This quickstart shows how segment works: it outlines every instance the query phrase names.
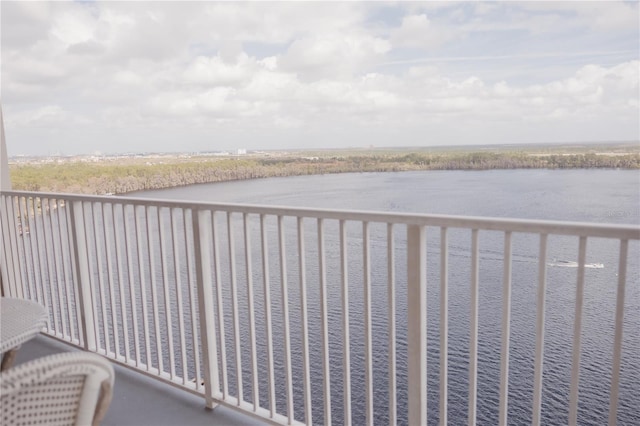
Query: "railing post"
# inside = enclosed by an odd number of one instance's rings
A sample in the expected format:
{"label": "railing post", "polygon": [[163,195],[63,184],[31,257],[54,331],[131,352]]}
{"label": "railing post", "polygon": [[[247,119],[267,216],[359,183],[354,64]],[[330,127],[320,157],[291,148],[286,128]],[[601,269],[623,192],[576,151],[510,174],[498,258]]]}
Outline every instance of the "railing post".
{"label": "railing post", "polygon": [[587,245],[587,237],[581,235],[579,242],[578,266],[575,305],[574,325],[573,334],[572,364],[570,391],[569,418],[568,425],[577,425],[579,397],[579,380],[580,366],[582,322],[584,299],[585,268]]}
{"label": "railing post", "polygon": [[10,258],[12,255],[9,238],[9,226],[8,221],[9,213],[7,210],[7,198],[11,198],[0,193],[0,280],[2,283],[2,296],[6,297],[15,295],[10,285],[13,281],[9,275],[9,265],[13,263],[12,258]]}
{"label": "railing post", "polygon": [[511,232],[505,232],[504,249],[503,282],[502,307],[502,329],[501,352],[501,367],[499,413],[499,424],[503,426],[507,426],[508,410],[509,369],[510,352],[509,354],[510,340],[511,304],[511,266],[512,260],[511,237]]}
{"label": "railing post", "polygon": [[540,426],[541,422],[541,410],[544,355],[545,324],[546,266],[548,234],[541,234],[540,237],[538,261],[538,280],[536,310],[536,334],[534,380],[533,413],[532,426]]}
{"label": "railing post", "polygon": [[80,314],[79,321],[83,339],[84,349],[90,351],[97,351],[98,346],[95,335],[94,312],[94,308],[91,293],[91,278],[89,268],[88,249],[85,231],[83,209],[83,205],[82,201],[74,201],[70,210],[71,225],[69,228],[71,235],[70,240],[71,244],[74,282],[76,283],[80,310]]}
{"label": "railing post", "polygon": [[5,213],[5,196],[0,192],[0,273],[1,295],[4,297],[10,294],[7,268],[9,263],[7,258],[9,251],[5,249],[6,240],[4,239],[8,238],[7,223],[7,219]]}
{"label": "railing post", "polygon": [[408,348],[408,405],[409,413],[408,424],[415,425],[427,425],[427,329],[426,270],[426,231],[424,227],[410,224],[407,228],[407,290],[408,330],[407,334]]}
{"label": "railing post", "polygon": [[611,386],[610,395],[609,426],[615,426],[617,421],[617,414],[619,394],[619,386],[623,336],[624,314],[625,290],[627,271],[627,261],[629,240],[621,240],[620,245],[618,273],[618,284],[616,298],[615,324],[613,356]]}
{"label": "railing post", "polygon": [[469,354],[469,380],[468,413],[468,426],[475,426],[477,421],[477,382],[478,376],[477,372],[478,368],[478,323],[479,301],[479,230],[474,228],[472,231],[471,254],[470,306],[470,331]]}
{"label": "railing post", "polygon": [[204,369],[205,401],[206,407],[211,410],[218,405],[214,401],[214,395],[220,395],[220,386],[217,357],[217,349],[214,316],[214,305],[211,279],[212,275],[210,259],[210,238],[212,234],[211,221],[214,217],[209,218],[206,211],[197,211],[193,209],[192,218],[194,241],[194,248],[196,271],[196,280],[198,299],[199,319]]}
{"label": "railing post", "polygon": [[[11,191],[11,185],[8,162],[8,157],[6,148],[6,144],[2,108],[0,105],[0,194],[4,191]],[[8,289],[6,291],[4,286],[8,286],[9,281],[7,276],[6,269],[8,266],[8,262],[5,262],[4,251],[5,249],[1,240],[0,243],[0,285],[2,297],[9,294]],[[5,209],[3,208],[0,212],[0,227],[7,222],[8,218],[3,215]],[[4,227],[2,231],[4,235]]]}
{"label": "railing post", "polygon": [[12,188],[9,170],[5,135],[3,117],[2,107],[0,105],[0,191],[10,191]]}

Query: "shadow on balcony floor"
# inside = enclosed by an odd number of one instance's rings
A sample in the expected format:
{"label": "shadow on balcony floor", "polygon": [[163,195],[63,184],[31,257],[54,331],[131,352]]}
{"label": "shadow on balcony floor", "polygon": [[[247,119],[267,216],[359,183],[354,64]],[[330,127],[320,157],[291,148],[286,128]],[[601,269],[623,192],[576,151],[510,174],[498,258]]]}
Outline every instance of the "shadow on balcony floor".
{"label": "shadow on balcony floor", "polygon": [[[172,387],[120,366],[114,365],[116,375],[113,399],[102,424],[107,425],[129,426],[162,425],[227,425],[231,426],[238,425],[257,424],[257,420],[219,405],[214,411],[205,410],[204,400],[195,396]],[[24,344],[17,354],[15,365],[37,358],[74,349],[69,346],[44,336],[40,336]]]}

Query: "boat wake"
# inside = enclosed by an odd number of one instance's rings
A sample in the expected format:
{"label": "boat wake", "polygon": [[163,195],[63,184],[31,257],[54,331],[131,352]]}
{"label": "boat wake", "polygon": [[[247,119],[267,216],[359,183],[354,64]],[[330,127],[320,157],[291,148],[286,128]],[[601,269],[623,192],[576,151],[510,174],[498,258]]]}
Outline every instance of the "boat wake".
{"label": "boat wake", "polygon": [[[574,261],[560,260],[554,260],[554,261],[546,264],[549,266],[562,267],[575,268],[579,267],[579,263]],[[594,269],[603,269],[605,264],[601,263],[585,263],[584,267]]]}

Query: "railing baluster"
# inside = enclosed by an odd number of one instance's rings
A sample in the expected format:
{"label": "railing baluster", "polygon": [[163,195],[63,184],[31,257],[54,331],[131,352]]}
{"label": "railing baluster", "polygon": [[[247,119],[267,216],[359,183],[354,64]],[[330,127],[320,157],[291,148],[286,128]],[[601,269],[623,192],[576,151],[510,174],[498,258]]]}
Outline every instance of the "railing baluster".
{"label": "railing baluster", "polygon": [[15,263],[13,260],[13,252],[10,247],[9,222],[8,218],[9,214],[7,206],[7,200],[8,196],[2,195],[0,198],[0,205],[1,213],[3,216],[3,220],[0,220],[0,226],[2,227],[2,231],[0,234],[0,238],[2,241],[2,267],[0,267],[0,271],[2,280],[2,293],[4,296],[8,296],[12,294],[12,286],[15,282],[10,276],[10,272],[9,267]]}
{"label": "railing baluster", "polygon": [[294,420],[293,391],[292,382],[291,348],[290,339],[289,304],[286,253],[284,229],[284,216],[278,216],[279,261],[280,263],[281,289],[284,345],[286,390],[288,423],[292,424]]}
{"label": "railing baluster", "polygon": [[[101,352],[100,325],[100,314],[98,311],[98,304],[99,294],[96,294],[99,290],[93,282],[96,274],[92,259],[88,256],[86,261],[87,271],[89,275],[89,281],[84,283],[84,289],[88,290],[90,294],[90,300],[92,309],[96,352]],[[94,259],[98,259],[94,251],[95,247],[95,229],[93,229],[93,208],[91,202],[82,202],[81,207],[76,214],[81,214],[83,226],[82,231],[84,234],[84,243],[87,250],[87,255],[94,252]],[[89,229],[92,230],[93,241],[91,241]],[[86,215],[90,215],[88,220]]]}
{"label": "railing baluster", "polygon": [[499,420],[499,424],[503,426],[507,426],[508,408],[508,391],[509,369],[510,324],[511,316],[511,263],[512,255],[511,232],[505,232],[504,249],[503,282],[502,307],[502,320],[501,363],[500,396]]}
{"label": "railing baluster", "polygon": [[609,426],[615,426],[617,422],[617,413],[619,394],[619,386],[623,336],[625,288],[627,272],[628,240],[620,240],[618,272],[618,282],[616,300],[616,308],[613,355],[612,372],[610,397],[609,418]]}
{"label": "railing baluster", "polygon": [[426,231],[424,227],[410,224],[407,228],[407,316],[409,320],[407,325],[408,379],[408,402],[409,410],[408,424],[413,425],[427,425],[427,335],[426,326],[427,317],[426,290]]}
{"label": "railing baluster", "polygon": [[29,275],[28,261],[26,255],[24,240],[22,231],[23,227],[22,222],[23,218],[21,204],[21,196],[12,196],[13,211],[12,215],[16,215],[15,235],[12,239],[12,243],[15,245],[12,249],[12,255],[16,255],[17,262],[13,263],[14,267],[18,267],[21,279],[20,289],[15,289],[22,292],[21,298],[30,299],[30,291],[29,284],[30,280]]}
{"label": "railing baluster", "polygon": [[69,332],[67,323],[65,320],[65,312],[63,300],[64,300],[62,289],[64,281],[64,276],[61,263],[61,255],[58,251],[56,244],[56,233],[59,233],[60,227],[56,227],[53,219],[54,213],[58,216],[57,209],[57,200],[54,200],[53,206],[56,206],[54,210],[52,206],[51,199],[47,199],[48,211],[48,216],[47,214],[51,236],[51,251],[53,255],[53,259],[52,263],[54,268],[54,273],[56,278],[55,285],[57,292],[56,296],[58,300],[57,305],[59,311],[61,327],[61,337],[66,340]]}
{"label": "railing baluster", "polygon": [[249,323],[249,334],[251,354],[252,388],[253,410],[257,411],[259,407],[259,388],[256,344],[255,329],[255,316],[252,266],[249,218],[246,212],[243,217],[245,256],[246,279],[247,291],[247,296]]}
{"label": "railing baluster", "polygon": [[576,290],[575,309],[573,340],[572,365],[569,416],[569,425],[577,425],[578,406],[579,378],[581,343],[582,315],[584,295],[584,289],[585,267],[587,237],[580,237],[579,244],[578,269],[578,273]]}
{"label": "railing baluster", "polygon": [[[53,241],[52,229],[52,225],[50,222],[50,215],[44,213],[44,204],[49,205],[49,199],[47,198],[41,201],[43,207],[41,217],[43,227],[42,227],[44,236],[43,237],[47,262],[46,263],[49,278],[47,282],[49,287],[51,298],[51,303],[52,307],[57,305],[55,300],[57,295],[53,283],[57,281],[57,274],[55,268],[55,253],[52,253],[53,250],[48,241]],[[58,329],[58,320],[55,321],[57,334],[62,327],[62,324],[60,324]],[[21,285],[19,285],[18,292],[21,292]],[[12,210],[14,205],[12,202]],[[15,278],[19,278],[18,274]]]}
{"label": "railing baluster", "polygon": [[227,213],[228,244],[229,254],[229,260],[231,284],[232,310],[234,338],[234,344],[236,364],[236,377],[238,397],[237,401],[239,406],[243,401],[243,388],[242,365],[241,346],[238,299],[237,292],[237,281],[235,263],[235,242],[233,225],[231,213]]}
{"label": "railing baluster", "polygon": [[[160,329],[158,305],[157,285],[155,261],[155,251],[154,242],[152,238],[152,233],[149,227],[151,223],[151,209],[145,207],[148,245],[148,256],[150,276],[151,292],[154,326],[154,333],[156,342],[156,353],[158,361],[158,369],[159,373],[164,372],[163,348],[161,344],[161,333]],[[155,217],[157,221],[158,230],[162,227],[162,225],[159,219],[159,211],[160,207],[155,207],[156,213]]]}
{"label": "railing baluster", "polygon": [[33,201],[33,197],[25,197],[25,222],[23,222],[23,233],[26,225],[28,240],[29,255],[31,260],[33,282],[33,285],[36,296],[36,300],[42,303],[43,292],[42,283],[40,280],[41,274],[41,268],[39,262],[39,254],[37,251],[37,242],[33,236],[38,234],[33,232],[35,228],[35,213]]}
{"label": "railing baluster", "polygon": [[364,310],[365,364],[365,393],[366,415],[366,424],[373,425],[374,421],[373,402],[373,371],[372,338],[371,311],[371,278],[370,229],[369,222],[363,222],[362,234],[363,236],[363,280]]}
{"label": "railing baluster", "polygon": [[[92,212],[94,221],[93,228],[94,240],[96,248],[96,260],[99,279],[99,296],[102,313],[102,333],[105,343],[105,355],[108,356],[111,352],[111,333],[109,333],[109,323],[107,320],[107,299],[105,295],[105,281],[103,263],[106,256],[103,252],[104,247],[103,243],[104,239],[104,232],[105,226],[104,216],[100,213],[102,205],[98,202],[94,202],[92,206]],[[98,230],[102,228],[103,232],[102,241],[100,239]],[[99,215],[103,226],[99,227],[97,222]]]}
{"label": "railing baluster", "polygon": [[[115,259],[115,265],[117,270],[119,287],[120,303],[120,310],[122,323],[124,346],[124,359],[127,364],[130,360],[130,348],[129,337],[128,316],[126,310],[126,295],[124,287],[124,275],[123,275],[121,242],[120,235],[125,232],[125,229],[120,229],[117,224],[114,205],[111,206],[113,229],[114,229]],[[123,227],[126,222],[126,218],[124,212],[124,208],[122,204],[118,204],[122,213]],[[133,282],[129,282],[129,288],[133,286]],[[135,299],[131,299],[132,307]]]}
{"label": "railing baluster", "polygon": [[541,420],[541,405],[543,372],[544,350],[544,334],[546,290],[546,270],[547,234],[541,234],[540,238],[538,262],[538,276],[536,326],[536,343],[535,356],[534,379],[533,416],[532,426],[540,426]]}
{"label": "railing baluster", "polygon": [[261,246],[263,278],[264,308],[265,314],[265,322],[267,345],[268,386],[269,390],[269,403],[270,417],[273,418],[276,414],[276,404],[275,381],[273,353],[272,307],[271,296],[269,261],[269,255],[267,233],[265,218],[265,214],[260,214]]}
{"label": "railing baluster", "polygon": [[[141,308],[142,312],[145,350],[145,358],[146,370],[148,371],[152,364],[151,355],[151,339],[149,329],[149,321],[147,303],[147,295],[146,286],[147,280],[145,279],[144,268],[144,254],[142,242],[143,242],[143,237],[138,210],[138,206],[133,206],[133,212],[135,225],[139,271],[140,283],[140,295],[142,307]],[[146,219],[146,207],[142,206],[142,212],[145,216],[145,222],[148,234],[148,223]],[[152,248],[148,245],[147,256],[150,256]],[[153,271],[149,270],[150,276],[153,275]]]}
{"label": "railing baluster", "polygon": [[[177,226],[176,219],[173,214],[176,210],[180,212],[183,222],[186,222],[185,214],[185,210],[181,209],[172,209],[171,214],[172,237],[173,247],[174,268],[177,310],[180,347],[180,352],[182,364],[182,375],[183,383],[186,383],[188,379],[186,347],[184,319],[184,312],[182,292],[183,283],[181,277],[181,266],[180,257],[188,252],[182,252],[178,243],[178,238],[179,232]],[[186,261],[184,266],[188,267],[188,261]],[[184,237],[186,241],[186,233],[183,233]]]}
{"label": "railing baluster", "polygon": [[441,256],[440,263],[440,356],[440,399],[439,404],[440,426],[446,426],[448,418],[448,228],[442,226],[440,234],[440,252]]}
{"label": "railing baluster", "polygon": [[[96,335],[96,346],[99,351],[103,349],[101,344],[103,338],[105,341],[104,355],[109,352],[110,344],[108,337],[108,333],[104,333],[107,328],[106,313],[104,298],[102,268],[101,262],[103,258],[100,253],[96,226],[96,218],[93,201],[83,205],[83,214],[84,230],[87,247],[92,246],[91,248],[95,255],[95,259],[87,259],[90,278],[90,283],[93,283],[96,274],[98,283],[97,290],[95,285],[89,284],[94,312],[94,320]],[[84,220],[84,207],[88,204],[88,212],[90,216],[90,221]],[[89,234],[88,229],[91,229],[92,241],[89,240]],[[98,301],[100,305],[100,312],[98,312]],[[102,327],[100,327],[100,319],[102,319]]]}
{"label": "railing baluster", "polygon": [[27,256],[24,228],[24,214],[23,203],[24,197],[16,196],[15,200],[18,222],[16,230],[16,239],[17,249],[16,256],[20,259],[19,263],[22,281],[22,286],[25,298],[33,301],[32,281],[30,275],[31,275],[28,267],[29,263]]}
{"label": "railing baluster", "polygon": [[95,333],[95,323],[94,302],[91,293],[91,278],[89,266],[88,249],[85,226],[83,201],[75,201],[69,211],[71,223],[71,241],[73,253],[72,259],[74,268],[74,280],[77,284],[77,301],[80,308],[79,319],[80,319],[84,349],[90,351],[96,351],[99,347]]}
{"label": "railing baluster", "polygon": [[65,302],[67,294],[66,287],[67,287],[65,265],[63,261],[64,250],[62,246],[62,232],[60,220],[60,212],[58,209],[58,199],[49,199],[49,222],[51,225],[51,233],[52,247],[54,251],[55,259],[56,281],[58,289],[58,304],[60,311],[60,321],[62,324],[63,339],[69,342],[73,341],[71,327],[70,315]]}
{"label": "railing baluster", "polygon": [[[28,282],[29,280],[26,259],[24,255],[24,227],[22,223],[22,217],[20,213],[20,197],[15,195],[12,207],[17,223],[14,230],[15,234],[15,240],[16,256],[19,260],[17,265],[18,271],[19,282],[18,282],[20,297],[24,298],[28,298]],[[53,239],[53,233],[52,235],[52,241]]]}
{"label": "railing baluster", "polygon": [[47,228],[44,216],[49,212],[45,213],[45,200],[46,200],[48,206],[48,199],[43,200],[41,198],[41,208],[40,217],[44,250],[45,264],[47,268],[47,274],[48,280],[46,281],[51,303],[49,306],[49,310],[53,317],[54,331],[54,335],[59,337],[61,333],[61,326],[56,303],[56,294],[54,282],[58,279],[53,267],[54,261],[52,258],[52,251],[49,245],[49,240],[48,235],[51,231],[51,225]]}
{"label": "railing baluster", "polygon": [[[78,318],[80,315],[78,306],[82,303],[78,299],[78,295],[76,291],[76,280],[78,279],[75,274],[72,227],[71,212],[72,206],[64,199],[60,201],[59,208],[63,210],[64,217],[62,221],[58,216],[59,224],[60,242],[63,259],[63,265],[65,265],[66,276],[65,283],[66,306],[70,330],[71,342],[80,346],[84,345],[81,334],[81,328],[76,329],[78,322]],[[63,222],[66,233],[63,236],[62,227]]]}
{"label": "railing baluster", "polygon": [[[218,396],[220,392],[219,372],[216,356],[217,351],[216,342],[212,286],[212,274],[210,260],[211,237],[212,233],[211,222],[215,213],[204,210],[192,210],[192,219],[194,242],[194,250],[196,269],[196,281],[198,296],[199,316],[202,344],[205,379],[205,396],[206,406],[210,409],[214,407],[214,396]],[[216,272],[219,264],[215,263]],[[196,381],[201,380],[196,374]],[[196,382],[196,389],[200,384]],[[208,218],[209,213],[212,219]],[[197,355],[197,348],[194,349]],[[196,365],[198,364],[196,357]]]}
{"label": "railing baluster", "polygon": [[34,220],[33,216],[29,207],[29,197],[23,195],[20,205],[20,223],[22,232],[25,255],[29,260],[31,269],[30,276],[33,294],[32,300],[41,301],[42,293],[38,285],[39,280],[38,277],[40,269],[34,252],[33,243],[33,239],[31,233],[32,224]]}
{"label": "railing baluster", "polygon": [[[70,341],[73,342],[76,335],[73,318],[73,313],[74,306],[71,300],[72,299],[71,292],[72,277],[70,276],[68,268],[71,264],[69,247],[70,241],[70,228],[68,219],[69,211],[64,200],[57,200],[57,212],[58,230],[59,242],[61,250],[62,268],[64,279],[63,293],[65,294],[67,318],[69,329],[69,333]],[[62,229],[61,211],[63,212],[66,226],[67,233],[66,235],[67,239],[66,250],[65,247]]]}
{"label": "railing baluster", "polygon": [[12,227],[13,231],[13,244],[15,244],[15,250],[13,254],[16,265],[15,264],[17,281],[16,284],[18,297],[25,298],[30,298],[30,280],[24,238],[25,239],[23,217],[21,205],[21,197],[16,196],[11,200],[12,212],[14,223]]}
{"label": "railing baluster", "polygon": [[[111,320],[104,323],[105,335],[109,338],[113,338],[113,356],[117,358],[119,352],[119,340],[118,325],[116,315],[114,287],[112,272],[111,250],[109,236],[107,232],[107,226],[108,217],[106,211],[108,203],[100,203],[102,219],[102,226],[101,228],[103,239],[102,241],[106,264],[106,276],[105,283],[106,287],[105,291],[107,298],[103,299],[103,303],[107,304],[107,299],[110,313],[111,313]],[[111,327],[111,334],[109,331]]]}
{"label": "railing baluster", "polygon": [[0,193],[0,266],[0,283],[2,287],[0,294],[6,297],[9,293],[9,280],[7,274],[7,269],[10,264],[9,257],[11,254],[9,250],[7,250],[6,244],[8,236],[7,225],[7,219],[4,218],[8,216],[5,210],[5,196]]}
{"label": "railing baluster", "polygon": [[11,265],[12,266],[11,270],[13,277],[10,283],[12,290],[11,296],[16,297],[23,298],[24,296],[22,289],[22,276],[20,268],[21,263],[17,251],[17,229],[15,207],[15,197],[8,197],[10,209],[7,209],[10,218],[7,219],[9,230],[8,234],[9,238],[9,252],[12,258]]}
{"label": "railing baluster", "polygon": [[25,262],[21,258],[19,250],[20,244],[20,215],[16,208],[19,208],[17,195],[9,197],[10,203],[10,211],[7,211],[7,219],[9,232],[7,233],[9,244],[9,248],[8,253],[11,258],[11,271],[14,278],[10,284],[11,289],[11,293],[10,297],[16,297],[24,299],[26,295],[24,288],[24,271],[22,266]]}
{"label": "railing baluster", "polygon": [[326,260],[324,242],[324,223],[323,219],[318,219],[317,223],[318,253],[319,276],[320,292],[320,306],[322,345],[323,388],[324,404],[324,424],[328,425],[332,424],[331,417],[331,402],[330,379],[329,339],[328,334],[327,286],[326,279]]}
{"label": "railing baluster", "polygon": [[[34,239],[32,234],[31,236],[31,230],[33,226],[33,215],[31,212],[29,199],[33,197],[28,197],[24,196],[24,208],[25,212],[23,215],[23,235],[26,231],[29,235],[28,244],[29,255],[31,262],[30,264],[32,268],[33,288],[35,298],[33,299],[41,303],[43,301],[41,288],[38,284],[40,281],[39,277],[40,267],[36,256],[36,252],[34,249]],[[5,271],[3,269],[3,280]],[[5,252],[5,261],[7,258]],[[3,232],[3,235],[8,235]]]}
{"label": "railing baluster", "polygon": [[[194,293],[194,271],[189,260],[190,256],[188,236],[191,231],[193,238],[193,255],[196,260],[195,271],[195,289],[197,293],[197,287],[204,284],[204,268],[200,277],[197,271],[202,267],[197,265],[197,259],[201,257],[202,244],[199,239],[196,243],[196,238],[200,239],[199,230],[199,219],[193,217],[198,215],[192,208],[185,211],[191,214],[192,222],[191,230],[189,227],[187,220],[188,214],[183,214],[184,250],[186,261],[187,285],[188,290],[191,330],[191,338],[196,385],[196,389],[201,389],[202,375],[200,360],[200,347],[198,329],[199,319],[197,305],[199,296]],[[211,230],[209,227],[209,234],[206,241],[207,248],[206,255],[208,272],[207,273],[207,290],[209,299],[204,309],[210,311],[210,318],[204,320],[211,322],[206,325],[206,339],[210,338],[209,333],[212,333],[213,337],[212,347],[214,350],[212,353],[215,372],[214,380],[218,383],[214,390],[219,396],[219,381],[217,369],[216,354],[215,322],[213,319],[213,299],[211,287],[211,267],[209,255],[210,251],[209,249]],[[206,342],[208,347],[208,341],[203,338],[203,342]],[[211,377],[211,370],[207,377]],[[208,360],[208,354],[204,359]],[[206,224],[206,216],[204,221]],[[204,324],[201,328],[205,328]]]}
{"label": "railing baluster", "polygon": [[17,196],[16,199],[18,206],[18,214],[20,219],[19,224],[19,230],[20,228],[22,238],[18,238],[18,242],[20,247],[23,261],[20,263],[24,265],[24,280],[23,278],[24,291],[28,292],[27,298],[33,301],[34,297],[33,281],[31,277],[29,265],[31,264],[27,256],[26,244],[24,240],[26,239],[26,229],[28,229],[25,224],[25,214],[24,203],[26,202],[25,197]]}
{"label": "railing baluster", "polygon": [[57,216],[57,200],[48,199],[47,202],[49,209],[47,217],[48,219],[51,238],[51,252],[53,255],[53,259],[52,264],[54,269],[55,283],[51,282],[56,288],[57,306],[59,310],[61,329],[61,338],[67,340],[69,333],[67,321],[65,319],[66,315],[63,292],[62,290],[64,283],[64,275],[61,262],[61,254],[57,245],[58,238],[56,238],[60,230],[59,223],[57,227],[53,217],[55,213]]}
{"label": "railing baluster", "polygon": [[349,305],[349,291],[348,268],[348,245],[347,240],[346,221],[340,220],[340,251],[341,273],[342,318],[343,334],[343,381],[344,403],[344,422],[345,426],[350,426],[352,422],[351,397],[351,379],[350,346],[350,328]]}
{"label": "railing baluster", "polygon": [[[37,265],[40,277],[39,283],[40,293],[42,297],[41,302],[43,302],[46,307],[50,306],[47,290],[44,283],[47,282],[45,266],[43,264],[44,260],[42,258],[42,252],[41,248],[42,244],[41,231],[38,227],[37,216],[38,218],[38,213],[36,209],[36,198],[32,197],[33,221],[33,225],[30,231],[30,238],[36,239],[35,249]],[[49,320],[46,328],[49,333],[51,330],[51,325]],[[48,316],[52,316],[50,312]]]}
{"label": "railing baluster", "polygon": [[470,315],[470,345],[469,350],[470,354],[469,367],[469,398],[468,421],[469,426],[476,425],[477,384],[478,343],[478,321],[479,265],[479,233],[478,229],[472,229],[472,250],[471,268],[470,307],[471,311]]}
{"label": "railing baluster", "polygon": [[[160,237],[160,257],[163,280],[162,287],[163,288],[165,313],[166,329],[168,344],[169,366],[169,372],[171,379],[174,379],[176,374],[175,369],[175,355],[173,337],[173,326],[171,304],[171,299],[169,289],[169,273],[167,263],[167,241],[166,230],[162,218],[162,211],[158,208],[159,239]],[[172,234],[173,213],[171,208],[168,209],[170,231]],[[173,234],[170,239],[174,239]]]}
{"label": "railing baluster", "polygon": [[211,212],[211,223],[213,235],[213,250],[215,273],[216,299],[216,306],[218,318],[219,337],[220,341],[220,364],[222,372],[221,376],[222,384],[222,389],[223,399],[227,398],[229,393],[228,388],[227,365],[226,356],[226,342],[224,320],[224,308],[222,288],[221,268],[219,246],[219,234],[217,224],[215,217],[215,212]]}
{"label": "railing baluster", "polygon": [[24,285],[26,290],[30,293],[30,300],[39,300],[33,296],[38,293],[37,284],[37,273],[35,259],[33,256],[33,239],[31,233],[31,223],[35,218],[32,219],[29,208],[29,202],[27,196],[19,196],[15,198],[18,205],[18,224],[16,230],[20,232],[16,232],[22,251],[21,255],[24,257],[20,263],[24,268],[25,275],[23,279],[27,281]]}
{"label": "railing baluster", "polygon": [[24,298],[22,262],[18,250],[19,242],[18,244],[19,236],[17,218],[17,214],[15,210],[17,202],[17,197],[10,197],[10,207],[11,211],[10,213],[11,221],[9,222],[10,230],[9,237],[10,235],[10,248],[14,262],[13,263],[14,287],[14,297]]}
{"label": "railing baluster", "polygon": [[297,221],[298,243],[300,294],[301,322],[302,334],[303,379],[304,393],[305,421],[307,425],[313,424],[310,375],[309,345],[308,342],[308,323],[307,302],[306,271],[304,225],[304,218],[298,217]]}
{"label": "railing baluster", "polygon": [[[132,212],[131,218],[134,218],[136,214],[135,210],[135,206],[129,205],[123,206],[122,207],[122,213],[124,228],[124,240],[127,262],[129,295],[131,307],[132,316],[133,336],[135,352],[135,365],[140,367],[141,361],[138,319],[137,310],[138,306],[135,288],[135,281],[133,256],[131,248],[132,241],[139,245],[140,245],[139,240],[134,239],[130,224],[129,223],[130,216],[127,214],[127,210]],[[142,274],[140,276],[140,283],[143,283]],[[142,264],[140,257],[137,263]],[[126,207],[131,207],[131,209],[127,209]]]}
{"label": "railing baluster", "polygon": [[[40,287],[41,293],[45,302],[45,306],[49,306],[49,292],[46,283],[49,282],[46,258],[43,252],[46,249],[44,231],[40,225],[42,213],[37,210],[37,206],[41,205],[41,199],[37,197],[38,203],[36,206],[36,200],[35,196],[32,200],[33,214],[33,228],[30,232],[30,238],[36,239],[35,246],[38,267],[40,278]],[[51,332],[51,324],[49,324],[46,329]],[[51,319],[52,313],[48,313]]]}
{"label": "railing baluster", "polygon": [[[23,243],[21,236],[23,236],[17,231],[22,227],[21,222],[22,218],[20,217],[19,206],[19,196],[14,196],[12,202],[12,215],[15,225],[13,228],[15,237],[14,238],[15,250],[14,252],[18,261],[16,265],[17,271],[16,277],[18,278],[17,285],[18,294],[20,298],[26,298],[27,294],[25,282],[29,278],[25,275],[26,271],[24,260],[19,253],[20,247]],[[15,223],[19,220],[19,223]]]}
{"label": "railing baluster", "polygon": [[[109,203],[103,203],[102,206],[103,224],[104,246],[107,264],[107,274],[109,289],[109,295],[111,314],[113,335],[115,351],[114,355],[116,359],[120,356],[120,336],[117,318],[117,312],[115,292],[115,286],[113,274],[113,265],[110,236],[111,232],[107,233],[107,220],[108,216],[106,210],[108,206],[111,213],[111,218],[112,232],[115,232],[115,222],[113,214],[113,204]],[[105,328],[108,329],[105,324]]]}

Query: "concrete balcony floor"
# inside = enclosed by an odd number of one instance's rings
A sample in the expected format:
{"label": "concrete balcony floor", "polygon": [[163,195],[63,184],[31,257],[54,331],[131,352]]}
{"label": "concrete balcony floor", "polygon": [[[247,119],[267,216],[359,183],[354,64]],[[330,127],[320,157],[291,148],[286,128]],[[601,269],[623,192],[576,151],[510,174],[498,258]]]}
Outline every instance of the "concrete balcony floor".
{"label": "concrete balcony floor", "polygon": [[[142,426],[151,425],[155,426],[168,425],[226,425],[233,426],[237,425],[260,424],[256,419],[222,406],[218,406],[213,410],[206,410],[203,399],[118,365],[113,364],[116,375],[112,402],[101,425],[108,426]],[[22,345],[18,352],[14,365],[20,364],[36,358],[77,349],[42,335]]]}

